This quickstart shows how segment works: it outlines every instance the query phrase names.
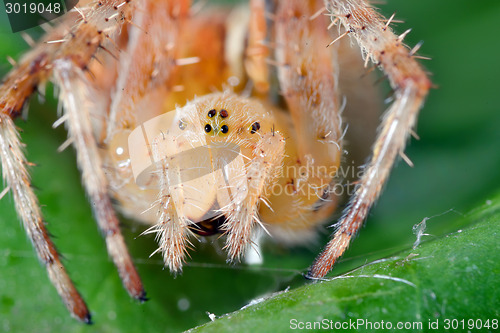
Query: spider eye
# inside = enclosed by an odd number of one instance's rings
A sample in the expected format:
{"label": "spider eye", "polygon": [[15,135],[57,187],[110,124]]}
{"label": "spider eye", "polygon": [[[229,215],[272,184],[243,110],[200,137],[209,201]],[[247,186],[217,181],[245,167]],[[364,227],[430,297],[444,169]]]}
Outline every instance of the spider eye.
{"label": "spider eye", "polygon": [[206,133],[210,133],[212,129],[211,125],[210,124],[206,124],[204,128],[204,129]]}
{"label": "spider eye", "polygon": [[186,123],[182,120],[180,120],[179,123],[179,129],[184,130],[186,127]]}
{"label": "spider eye", "polygon": [[224,134],[228,133],[229,129],[227,125],[222,125],[221,128],[221,132]]}
{"label": "spider eye", "polygon": [[253,134],[257,132],[260,128],[260,123],[258,122],[256,122],[252,124],[251,127],[250,133]]}
{"label": "spider eye", "polygon": [[220,113],[220,117],[223,118],[229,117],[228,116],[228,111],[224,109],[221,109]]}
{"label": "spider eye", "polygon": [[212,118],[213,117],[216,115],[216,110],[214,109],[210,110],[208,113],[208,117]]}

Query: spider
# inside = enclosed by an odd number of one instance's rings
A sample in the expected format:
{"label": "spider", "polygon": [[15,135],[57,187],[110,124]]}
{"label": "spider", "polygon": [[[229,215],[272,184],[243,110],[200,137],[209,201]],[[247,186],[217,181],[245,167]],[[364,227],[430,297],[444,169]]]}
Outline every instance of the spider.
{"label": "spider", "polygon": [[[248,8],[207,8],[200,10],[189,1],[147,0],[104,0],[95,2],[82,1],[43,37],[8,74],[0,87],[0,152],[5,190],[12,192],[17,212],[52,282],[73,317],[90,324],[90,314],[86,304],[69,277],[49,236],[30,179],[14,120],[21,114],[31,94],[51,80],[58,88],[63,113],[55,125],[66,124],[70,136],[65,146],[74,145],[84,185],[111,257],[127,291],[134,299],[145,300],[145,291],[120,231],[117,212],[150,225],[146,233],[155,233],[166,265],[174,273],[180,272],[193,238],[223,233],[229,261],[238,261],[252,249],[262,231],[285,243],[299,243],[313,240],[317,228],[329,219],[339,200],[335,193],[336,173],[342,160],[344,127],[341,115],[344,103],[356,97],[348,87],[341,86],[342,78],[363,69],[362,61],[341,67],[347,60],[364,58],[364,68],[371,62],[385,73],[394,91],[394,101],[386,111],[373,146],[371,156],[330,241],[311,266],[306,276],[315,280],[327,274],[361,226],[383,186],[398,155],[406,159],[403,149],[432,83],[416,60],[420,43],[411,50],[402,42],[406,33],[396,36],[389,27],[393,17],[386,19],[364,0],[301,0],[279,1],[251,0]],[[349,35],[359,48],[349,46]],[[374,92],[367,86],[366,95]]]}

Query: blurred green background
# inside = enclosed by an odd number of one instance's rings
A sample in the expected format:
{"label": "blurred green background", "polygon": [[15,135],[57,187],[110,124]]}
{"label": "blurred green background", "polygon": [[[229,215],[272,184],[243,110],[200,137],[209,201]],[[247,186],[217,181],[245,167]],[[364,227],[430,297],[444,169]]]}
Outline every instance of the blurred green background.
{"label": "blurred green background", "polygon": [[[182,275],[175,278],[165,269],[159,256],[147,257],[156,247],[153,237],[137,237],[144,228],[125,222],[123,230],[150,298],[145,304],[138,304],[127,296],[113,266],[108,259],[103,241],[94,222],[82,188],[72,149],[57,154],[56,149],[67,138],[64,129],[51,130],[51,124],[56,120],[55,103],[52,99],[40,104],[35,96],[31,103],[29,121],[18,120],[17,124],[22,130],[22,139],[27,145],[28,159],[39,166],[32,168],[33,182],[51,233],[72,277],[91,309],[95,325],[89,328],[71,319],[39,263],[15,213],[11,196],[7,195],[0,202],[0,331],[25,332],[135,332],[143,330],[163,332],[181,331],[209,321],[207,312],[218,315],[237,310],[251,300],[266,293],[307,283],[301,276],[323,246],[328,232],[324,232],[323,241],[306,248],[286,249],[273,245],[266,245],[265,264],[259,267],[227,266],[215,247],[207,243],[196,244],[198,249]],[[415,0],[390,0],[380,8],[387,17],[396,11],[396,18],[406,21],[393,27],[400,33],[411,27],[412,31],[405,40],[410,46],[424,40],[420,54],[431,57],[431,61],[423,62],[437,88],[432,90],[419,119],[417,130],[420,140],[412,139],[406,152],[416,166],[411,168],[401,161],[394,170],[384,192],[363,229],[332,274],[336,275],[375,259],[386,256],[411,246],[415,240],[411,227],[424,218],[451,211],[428,222],[427,232],[436,237],[459,228],[457,217],[492,197],[500,188],[500,114],[499,110],[500,76],[498,25],[500,21],[500,1],[473,2],[466,0],[447,1]],[[5,56],[18,58],[27,47],[20,35],[11,33],[1,4],[0,47],[0,74],[5,74],[10,68]],[[498,298],[498,291],[493,288],[494,297]],[[40,31],[31,31],[30,35],[37,35]]]}

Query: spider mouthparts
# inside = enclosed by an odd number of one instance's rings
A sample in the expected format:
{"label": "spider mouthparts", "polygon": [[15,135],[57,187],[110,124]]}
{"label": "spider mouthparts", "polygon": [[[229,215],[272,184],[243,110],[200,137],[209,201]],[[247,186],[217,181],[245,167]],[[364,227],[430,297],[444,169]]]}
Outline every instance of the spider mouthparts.
{"label": "spider mouthparts", "polygon": [[224,217],[219,217],[217,218],[203,221],[196,223],[193,224],[190,229],[195,233],[201,236],[210,236],[218,234],[223,232],[221,229],[222,224],[224,223],[225,219]]}

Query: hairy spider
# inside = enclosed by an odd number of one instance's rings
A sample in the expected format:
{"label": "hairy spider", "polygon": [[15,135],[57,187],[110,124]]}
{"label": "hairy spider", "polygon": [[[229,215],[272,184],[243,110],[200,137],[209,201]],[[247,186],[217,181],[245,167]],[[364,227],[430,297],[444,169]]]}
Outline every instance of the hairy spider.
{"label": "hairy spider", "polygon": [[[361,103],[354,90],[364,89],[366,95],[373,94],[373,87],[341,86],[342,82],[355,81],[361,69],[371,61],[385,73],[394,91],[394,101],[385,114],[368,161],[343,216],[337,223],[331,240],[310,268],[307,277],[319,278],[328,273],[363,223],[371,206],[379,195],[398,154],[404,157],[403,150],[431,84],[425,73],[415,59],[419,45],[410,50],[402,43],[406,33],[396,37],[389,26],[393,18],[386,20],[364,0],[251,0],[249,7],[196,9],[189,1],[149,0],[105,0],[101,1],[80,1],[79,7],[66,15],[27,53],[7,76],[0,87],[0,152],[5,189],[2,193],[12,192],[17,211],[40,259],[45,265],[51,280],[72,315],[85,322],[91,322],[88,308],[71,281],[49,236],[27,170],[28,165],[13,120],[20,115],[30,95],[49,80],[58,87],[63,113],[56,125],[64,123],[70,135],[66,145],[74,145],[84,185],[111,257],[129,294],[139,300],[145,299],[144,289],[121,234],[115,208],[125,215],[152,225],[145,233],[155,233],[166,265],[175,273],[181,271],[191,238],[223,233],[229,261],[238,261],[255,244],[261,229],[278,241],[288,243],[308,242],[314,237],[318,226],[327,221],[336,205],[335,178],[342,159],[344,127],[340,118],[345,101],[373,112],[370,100]],[[357,42],[361,50],[349,46],[347,35]]]}

